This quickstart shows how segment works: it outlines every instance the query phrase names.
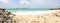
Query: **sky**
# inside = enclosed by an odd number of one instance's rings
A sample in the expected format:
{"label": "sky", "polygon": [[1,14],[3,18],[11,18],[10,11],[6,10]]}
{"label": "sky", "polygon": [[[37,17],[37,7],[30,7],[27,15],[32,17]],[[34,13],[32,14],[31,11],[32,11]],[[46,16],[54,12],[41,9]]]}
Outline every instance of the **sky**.
{"label": "sky", "polygon": [[60,0],[0,0],[0,8],[60,8]]}

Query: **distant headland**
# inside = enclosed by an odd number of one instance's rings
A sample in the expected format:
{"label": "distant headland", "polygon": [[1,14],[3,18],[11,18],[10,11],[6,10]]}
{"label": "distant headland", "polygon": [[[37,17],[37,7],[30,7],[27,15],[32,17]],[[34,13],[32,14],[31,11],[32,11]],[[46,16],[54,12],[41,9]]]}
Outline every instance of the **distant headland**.
{"label": "distant headland", "polygon": [[60,8],[51,8],[53,9],[48,9],[51,10],[60,10]]}

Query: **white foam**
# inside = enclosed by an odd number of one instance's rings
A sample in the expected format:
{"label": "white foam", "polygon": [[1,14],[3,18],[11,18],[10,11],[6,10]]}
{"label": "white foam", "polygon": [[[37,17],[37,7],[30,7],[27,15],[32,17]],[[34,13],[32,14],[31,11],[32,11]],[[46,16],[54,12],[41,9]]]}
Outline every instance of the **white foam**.
{"label": "white foam", "polygon": [[54,12],[56,10],[50,10],[48,11],[22,11],[16,12],[13,14],[25,15],[37,15],[46,14]]}

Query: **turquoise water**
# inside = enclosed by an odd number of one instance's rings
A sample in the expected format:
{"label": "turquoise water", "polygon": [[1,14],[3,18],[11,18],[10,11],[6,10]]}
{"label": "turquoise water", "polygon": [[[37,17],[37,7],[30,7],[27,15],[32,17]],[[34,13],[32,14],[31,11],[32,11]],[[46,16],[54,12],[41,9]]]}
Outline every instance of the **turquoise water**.
{"label": "turquoise water", "polygon": [[7,10],[12,12],[23,11],[48,11],[50,9],[48,8],[6,8]]}

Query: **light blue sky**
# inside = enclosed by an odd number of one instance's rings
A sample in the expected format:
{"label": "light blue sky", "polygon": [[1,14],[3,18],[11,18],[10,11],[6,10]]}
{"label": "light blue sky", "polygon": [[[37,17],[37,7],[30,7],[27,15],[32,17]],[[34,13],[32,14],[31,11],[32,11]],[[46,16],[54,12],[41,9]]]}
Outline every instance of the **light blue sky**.
{"label": "light blue sky", "polygon": [[[23,0],[0,0],[0,7],[5,8],[59,8],[60,6],[60,0],[28,0],[23,3],[20,2]],[[29,3],[26,3],[27,2]],[[25,3],[25,4],[24,5],[24,3]]]}

